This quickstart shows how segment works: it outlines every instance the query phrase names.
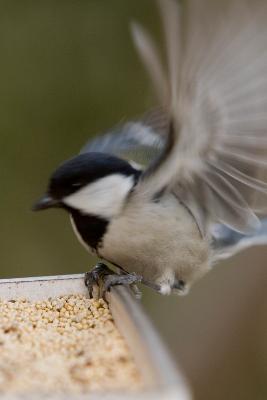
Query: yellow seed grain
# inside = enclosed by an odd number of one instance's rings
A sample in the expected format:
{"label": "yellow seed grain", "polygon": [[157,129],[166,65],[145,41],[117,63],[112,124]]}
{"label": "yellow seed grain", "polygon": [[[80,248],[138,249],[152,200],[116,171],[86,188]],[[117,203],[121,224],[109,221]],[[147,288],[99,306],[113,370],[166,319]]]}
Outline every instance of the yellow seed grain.
{"label": "yellow seed grain", "polygon": [[[97,389],[116,390],[120,389],[139,388],[142,384],[140,376],[124,341],[114,325],[107,303],[103,300],[88,299],[80,295],[62,296],[44,301],[31,302],[26,299],[20,299],[9,302],[0,299],[0,340],[1,346],[0,369],[0,393],[24,393],[36,391],[41,392],[69,392],[82,393]],[[2,371],[8,371],[4,375]]]}

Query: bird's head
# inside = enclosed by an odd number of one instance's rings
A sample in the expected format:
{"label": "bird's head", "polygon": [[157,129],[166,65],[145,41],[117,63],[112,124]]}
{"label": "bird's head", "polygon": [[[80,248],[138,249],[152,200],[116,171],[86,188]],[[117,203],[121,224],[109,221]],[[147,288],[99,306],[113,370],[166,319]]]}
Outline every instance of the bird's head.
{"label": "bird's head", "polygon": [[90,215],[99,217],[108,220],[117,215],[120,211],[129,193],[133,188],[141,172],[135,168],[128,162],[119,158],[103,153],[94,153],[92,152],[79,155],[65,162],[57,168],[51,177],[46,194],[33,206],[33,210],[37,211],[55,207],[77,212],[83,215]]}

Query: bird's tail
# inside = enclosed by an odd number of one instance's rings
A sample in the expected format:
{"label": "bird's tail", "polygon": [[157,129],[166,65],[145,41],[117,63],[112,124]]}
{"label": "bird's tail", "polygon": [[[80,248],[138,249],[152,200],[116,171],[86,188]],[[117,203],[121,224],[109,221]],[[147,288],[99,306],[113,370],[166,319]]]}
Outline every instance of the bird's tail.
{"label": "bird's tail", "polygon": [[267,244],[267,218],[263,218],[261,221],[261,226],[257,231],[252,234],[246,235],[242,234],[231,229],[224,225],[215,225],[211,232],[213,232],[212,237],[213,241],[212,242],[214,253],[214,261],[225,259],[243,250],[252,246],[259,245],[263,245]]}

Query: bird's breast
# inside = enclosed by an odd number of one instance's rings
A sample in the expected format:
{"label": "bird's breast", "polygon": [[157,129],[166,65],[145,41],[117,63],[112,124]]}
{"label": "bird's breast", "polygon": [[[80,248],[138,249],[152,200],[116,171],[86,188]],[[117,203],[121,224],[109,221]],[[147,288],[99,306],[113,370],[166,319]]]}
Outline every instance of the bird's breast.
{"label": "bird's breast", "polygon": [[99,251],[102,257],[122,267],[129,272],[134,272],[142,274],[147,280],[160,282],[164,280],[166,275],[166,271],[171,271],[167,275],[175,277],[179,276],[192,280],[200,268],[206,268],[208,257],[208,242],[202,238],[196,223],[191,215],[186,208],[173,198],[168,198],[161,202],[145,204],[139,203],[128,206],[121,216],[111,221],[103,238],[102,246]]}

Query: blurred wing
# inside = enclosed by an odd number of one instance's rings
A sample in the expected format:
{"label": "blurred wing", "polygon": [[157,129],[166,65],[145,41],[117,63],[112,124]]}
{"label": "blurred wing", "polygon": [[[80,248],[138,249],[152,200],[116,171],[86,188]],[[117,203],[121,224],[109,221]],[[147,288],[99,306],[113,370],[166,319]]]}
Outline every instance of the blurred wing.
{"label": "blurred wing", "polygon": [[[205,214],[208,220],[220,222],[240,232],[248,232],[259,228],[260,223],[255,213],[256,209],[254,202],[255,193],[267,195],[267,185],[260,177],[267,166],[267,32],[267,7],[264,1],[251,2],[234,0],[225,2],[206,0],[189,0],[182,18],[178,11],[174,12],[176,5],[175,0],[160,0],[160,5],[165,33],[169,76],[168,91],[170,98],[167,111],[171,121],[165,146],[159,155],[144,172],[137,190],[152,196],[165,188],[181,190],[181,195],[187,197],[190,191],[201,212]],[[177,37],[179,30],[174,28],[175,23],[183,36]],[[144,58],[143,52],[139,55]],[[138,50],[141,45],[137,43]]]}
{"label": "blurred wing", "polygon": [[163,146],[166,137],[166,133],[168,122],[167,115],[163,113],[161,109],[155,109],[144,115],[143,118],[138,121],[128,122],[117,126],[111,131],[88,142],[82,149],[80,153],[95,152],[108,153],[135,163],[143,167],[147,166],[160,152]]}

